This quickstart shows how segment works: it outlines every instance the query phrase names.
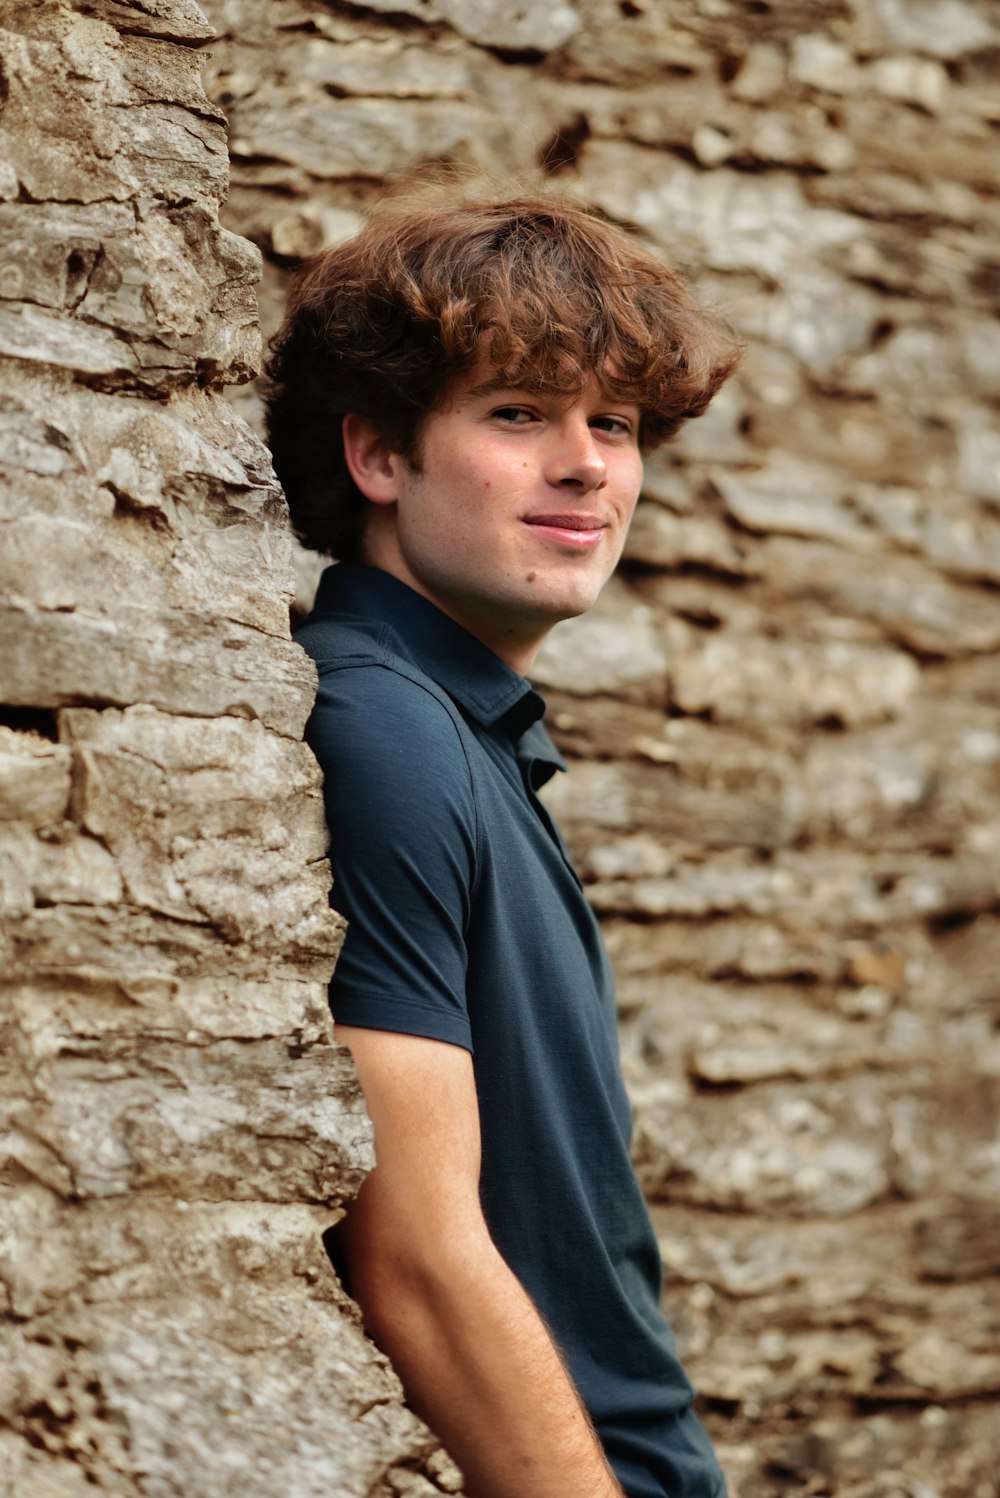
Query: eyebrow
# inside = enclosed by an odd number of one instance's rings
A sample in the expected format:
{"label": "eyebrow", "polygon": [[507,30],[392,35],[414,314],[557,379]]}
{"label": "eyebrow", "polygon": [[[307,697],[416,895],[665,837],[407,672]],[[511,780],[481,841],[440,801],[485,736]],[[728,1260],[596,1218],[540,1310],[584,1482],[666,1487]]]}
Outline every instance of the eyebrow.
{"label": "eyebrow", "polygon": [[[482,382],[466,392],[459,403],[461,406],[486,396],[503,392],[513,397],[522,395],[527,396],[538,394],[528,387],[510,383],[501,377]],[[641,410],[638,401],[618,398],[601,388],[610,403],[631,406]],[[568,404],[573,399],[570,394],[564,397]]]}
{"label": "eyebrow", "polygon": [[503,391],[513,394],[530,394],[526,388],[511,384],[502,378],[488,380],[474,387],[466,392],[462,403]]}

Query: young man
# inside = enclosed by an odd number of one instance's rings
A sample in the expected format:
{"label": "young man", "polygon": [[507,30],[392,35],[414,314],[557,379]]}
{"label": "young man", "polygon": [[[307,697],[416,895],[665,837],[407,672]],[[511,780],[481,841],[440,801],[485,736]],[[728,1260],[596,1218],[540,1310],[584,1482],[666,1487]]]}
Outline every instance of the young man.
{"label": "young man", "polygon": [[524,676],[550,627],[589,608],[618,561],[641,485],[643,451],[701,412],[736,362],[736,345],[719,321],[698,309],[676,274],[595,215],[551,200],[382,208],[354,241],[320,255],[300,273],[270,362],[269,417],[275,461],[301,539],[342,562],[324,574],[314,611],[297,636],[319,666],[319,695],[307,735],[325,772],[335,903],[350,925],[330,990],[337,1037],[351,1049],[375,1129],[377,1164],[340,1229],[337,1257],[371,1334],[395,1363],[410,1401],[453,1453],[475,1498],[721,1498],[726,1489],[659,1307],[662,1272],[653,1231],[629,1160],[630,1114],[618,1063],[612,982],[600,935],[562,841],[536,792],[562,764],[540,721],[545,706]]}

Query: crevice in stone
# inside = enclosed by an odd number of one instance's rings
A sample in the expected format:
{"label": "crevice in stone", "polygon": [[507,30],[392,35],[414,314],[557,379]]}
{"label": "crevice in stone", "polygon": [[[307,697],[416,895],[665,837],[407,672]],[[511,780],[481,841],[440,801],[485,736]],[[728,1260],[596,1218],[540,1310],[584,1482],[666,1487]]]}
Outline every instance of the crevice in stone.
{"label": "crevice in stone", "polygon": [[104,247],[100,243],[92,249],[71,249],[67,257],[66,267],[67,307],[70,312],[75,313],[89,292],[95,275],[104,263],[106,258]]}
{"label": "crevice in stone", "polygon": [[21,733],[33,733],[53,742],[58,742],[57,713],[55,709],[4,704],[0,708],[0,725]]}
{"label": "crevice in stone", "polygon": [[545,175],[551,177],[578,166],[582,151],[591,134],[589,122],[585,114],[579,112],[559,128],[539,152],[539,163]]}

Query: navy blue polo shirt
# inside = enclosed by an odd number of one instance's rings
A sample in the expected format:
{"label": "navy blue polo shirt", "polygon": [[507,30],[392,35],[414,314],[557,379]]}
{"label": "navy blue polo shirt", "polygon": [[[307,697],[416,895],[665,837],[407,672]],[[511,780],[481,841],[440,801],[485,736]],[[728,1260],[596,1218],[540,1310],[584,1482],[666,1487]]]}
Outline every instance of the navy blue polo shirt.
{"label": "navy blue polo shirt", "polygon": [[612,977],[600,933],[557,828],[536,793],[563,763],[541,723],[545,703],[524,678],[423,597],[380,569],[342,564],[325,571],[313,612],[296,635],[319,668],[318,696],[306,735],[324,772],[334,883],[332,902],[350,924],[329,992],[334,1019],[342,1023],[423,1036],[464,1047],[472,1053],[482,1132],[481,1201],[494,1242],[547,1321],[628,1498],[719,1498],[725,1486],[706,1435],[690,1408],[693,1395],[659,1305],[662,1271],[655,1237],[629,1157],[631,1114],[620,1071]]}

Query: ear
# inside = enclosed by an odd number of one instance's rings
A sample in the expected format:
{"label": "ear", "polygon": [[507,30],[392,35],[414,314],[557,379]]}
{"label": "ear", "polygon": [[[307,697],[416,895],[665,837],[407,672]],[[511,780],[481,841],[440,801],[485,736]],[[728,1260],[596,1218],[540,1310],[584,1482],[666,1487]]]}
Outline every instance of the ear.
{"label": "ear", "polygon": [[373,421],[356,413],[349,413],[343,417],[342,431],[345,462],[357,487],[364,497],[375,504],[391,504],[398,498],[398,477],[402,457],[390,447]]}

